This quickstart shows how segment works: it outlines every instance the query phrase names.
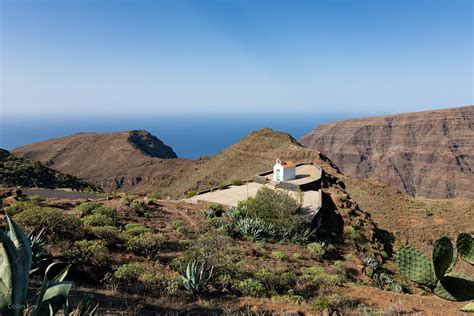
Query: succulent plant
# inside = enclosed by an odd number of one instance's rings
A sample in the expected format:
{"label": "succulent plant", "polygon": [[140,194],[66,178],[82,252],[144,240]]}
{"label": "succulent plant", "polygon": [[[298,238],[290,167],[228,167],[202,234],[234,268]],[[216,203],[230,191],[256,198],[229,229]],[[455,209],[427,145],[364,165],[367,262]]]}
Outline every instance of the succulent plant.
{"label": "succulent plant", "polygon": [[[23,315],[27,303],[26,302],[30,271],[32,262],[32,248],[28,238],[18,225],[7,214],[6,216],[8,227],[8,232],[0,231],[0,315],[17,316]],[[72,283],[64,280],[69,267],[67,267],[54,277],[49,280],[48,276],[51,270],[58,263],[54,263],[47,267],[40,293],[35,303],[28,314],[32,316],[45,315],[54,315],[66,302]]]}
{"label": "succulent plant", "polygon": [[44,257],[43,249],[46,241],[43,235],[43,234],[45,230],[44,228],[37,234],[31,233],[27,236],[30,242],[32,253],[32,262],[31,266],[30,273],[31,274],[39,270],[46,259]]}
{"label": "succulent plant", "polygon": [[[435,242],[431,260],[412,247],[408,246],[401,248],[397,253],[396,258],[396,262],[401,272],[410,279],[420,284],[426,285],[433,289],[434,294],[445,299],[463,301],[474,299],[474,279],[461,275],[450,273],[458,258],[454,256],[454,249],[451,240],[447,237],[442,237]],[[457,256],[469,263],[473,264],[474,248],[474,240],[471,235],[462,233],[458,236],[457,243]]]}
{"label": "succulent plant", "polygon": [[213,275],[213,268],[207,270],[204,264],[199,264],[196,260],[192,260],[188,263],[185,274],[186,275],[182,276],[184,286],[187,291],[192,294],[198,294],[204,291],[209,281]]}

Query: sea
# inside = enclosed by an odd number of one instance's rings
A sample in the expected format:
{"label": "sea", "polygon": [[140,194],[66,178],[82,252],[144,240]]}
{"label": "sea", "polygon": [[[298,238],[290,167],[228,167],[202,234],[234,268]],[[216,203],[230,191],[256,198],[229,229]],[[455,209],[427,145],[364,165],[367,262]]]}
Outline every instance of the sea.
{"label": "sea", "polygon": [[179,157],[184,158],[196,159],[201,156],[210,156],[218,153],[227,147],[235,143],[253,131],[268,127],[278,131],[287,132],[297,139],[307,133],[320,124],[324,123],[359,116],[352,114],[337,114],[320,116],[315,115],[291,116],[255,116],[200,116],[132,116],[74,117],[70,116],[46,117],[30,117],[0,118],[0,147],[9,150],[31,143],[70,135],[80,132],[112,132],[138,129],[148,131],[173,149]]}

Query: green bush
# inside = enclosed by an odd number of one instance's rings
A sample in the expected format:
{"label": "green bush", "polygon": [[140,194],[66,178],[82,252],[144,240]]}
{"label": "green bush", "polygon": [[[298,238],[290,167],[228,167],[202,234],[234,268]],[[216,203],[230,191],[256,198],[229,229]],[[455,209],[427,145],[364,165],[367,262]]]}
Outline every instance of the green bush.
{"label": "green bush", "polygon": [[219,190],[223,190],[227,189],[229,185],[224,183],[221,183],[219,186]]}
{"label": "green bush", "polygon": [[286,259],[287,257],[285,253],[281,251],[273,251],[272,254],[273,257],[277,259],[282,260]]}
{"label": "green bush", "polygon": [[123,205],[128,206],[136,199],[136,196],[132,195],[124,195],[121,199]]}
{"label": "green bush", "polygon": [[96,202],[85,202],[75,207],[75,210],[81,212],[81,215],[84,216],[92,214],[93,210],[103,206],[100,203]]}
{"label": "green bush", "polygon": [[287,193],[280,190],[274,190],[266,187],[262,187],[258,191],[255,197],[239,203],[238,209],[246,216],[260,219],[267,223],[274,225],[277,230],[288,231],[288,232],[295,231],[301,228],[304,220],[300,211],[300,204]]}
{"label": "green bush", "polygon": [[301,280],[309,283],[317,288],[323,285],[333,286],[342,283],[342,277],[338,275],[329,274],[325,272],[324,268],[316,266],[311,267],[302,267],[302,273]]}
{"label": "green bush", "polygon": [[258,281],[251,278],[248,278],[240,282],[234,287],[238,290],[244,295],[248,296],[257,297],[262,297],[266,295],[266,290],[262,283]]}
{"label": "green bush", "polygon": [[103,214],[92,214],[82,218],[81,220],[83,224],[91,226],[113,226],[116,224],[115,219],[107,216]]}
{"label": "green bush", "polygon": [[108,217],[113,218],[115,219],[117,216],[117,212],[115,208],[110,208],[101,206],[97,208],[92,211],[92,214],[99,214],[104,215]]}
{"label": "green bush", "polygon": [[297,277],[295,273],[291,271],[287,271],[285,268],[281,267],[271,269],[267,268],[263,268],[256,273],[255,276],[256,280],[260,282],[264,285],[266,289],[272,293],[279,293],[283,294],[288,292],[290,290],[296,285],[297,281]]}
{"label": "green bush", "polygon": [[44,236],[48,241],[70,239],[78,236],[82,234],[81,220],[75,216],[66,213],[62,210],[54,208],[37,206],[28,209],[14,216],[14,218],[25,230],[40,232],[44,227]]}
{"label": "green bush", "polygon": [[147,271],[147,267],[142,263],[137,262],[133,262],[133,263],[124,264],[118,267],[118,269],[114,272],[114,276],[118,279],[126,282],[130,284],[137,281],[142,274]]}
{"label": "green bush", "polygon": [[325,254],[325,250],[323,246],[319,243],[315,242],[311,243],[309,243],[306,247],[311,257],[312,258],[316,260],[321,260],[324,254]]}
{"label": "green bush", "polygon": [[187,198],[191,198],[197,195],[197,192],[192,190],[187,192],[185,193],[187,194],[185,194]]}
{"label": "green bush", "polygon": [[233,179],[235,180],[232,180],[232,185],[237,186],[243,185],[242,184],[241,180],[237,179]]}
{"label": "green bush", "polygon": [[136,236],[141,235],[145,233],[151,233],[152,231],[153,230],[140,224],[132,223],[130,223],[125,225],[125,234],[129,236]]}
{"label": "green bush", "polygon": [[16,202],[8,206],[4,207],[4,211],[10,215],[13,216],[22,212],[29,208],[35,207],[31,201],[16,201]]}
{"label": "green bush", "polygon": [[27,200],[32,202],[33,204],[37,205],[42,201],[44,200],[41,196],[37,195],[33,195],[31,196],[27,196]]}
{"label": "green bush", "polygon": [[149,259],[156,259],[159,253],[161,247],[165,240],[164,235],[160,233],[145,233],[140,235],[134,236],[127,240],[126,243],[127,250],[135,253],[139,255],[143,254]]}
{"label": "green bush", "polygon": [[90,229],[93,234],[102,240],[103,240],[110,246],[114,246],[122,242],[123,237],[122,239],[121,233],[117,227],[113,226],[94,226],[90,228]]}
{"label": "green bush", "polygon": [[98,264],[107,260],[109,253],[108,249],[103,241],[99,240],[80,240],[82,241],[77,241],[73,244],[76,248],[75,255],[80,261],[90,262],[94,264]]}

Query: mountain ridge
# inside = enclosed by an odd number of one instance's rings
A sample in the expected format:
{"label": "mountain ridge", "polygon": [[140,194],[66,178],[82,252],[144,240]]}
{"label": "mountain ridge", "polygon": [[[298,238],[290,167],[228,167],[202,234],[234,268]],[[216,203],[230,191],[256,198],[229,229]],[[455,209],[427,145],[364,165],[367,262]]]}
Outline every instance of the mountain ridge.
{"label": "mountain ridge", "polygon": [[471,166],[470,157],[474,157],[474,105],[456,108],[353,119],[322,124],[299,139],[302,144],[317,150],[334,162],[343,173],[358,178],[377,177],[413,196],[424,196],[432,198],[440,198],[463,197],[474,198],[474,192],[469,189],[474,180],[473,166]]}

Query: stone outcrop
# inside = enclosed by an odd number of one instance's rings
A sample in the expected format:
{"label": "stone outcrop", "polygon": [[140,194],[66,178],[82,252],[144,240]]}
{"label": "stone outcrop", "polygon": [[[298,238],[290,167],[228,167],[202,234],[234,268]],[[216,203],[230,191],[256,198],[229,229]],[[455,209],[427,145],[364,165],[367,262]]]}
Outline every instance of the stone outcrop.
{"label": "stone outcrop", "polygon": [[301,144],[319,151],[330,159],[344,174],[360,178],[377,177],[388,183],[413,196],[423,196],[433,198],[444,198],[461,197],[474,198],[474,105],[458,108],[357,119],[338,121],[326,124],[322,124],[300,139]]}

